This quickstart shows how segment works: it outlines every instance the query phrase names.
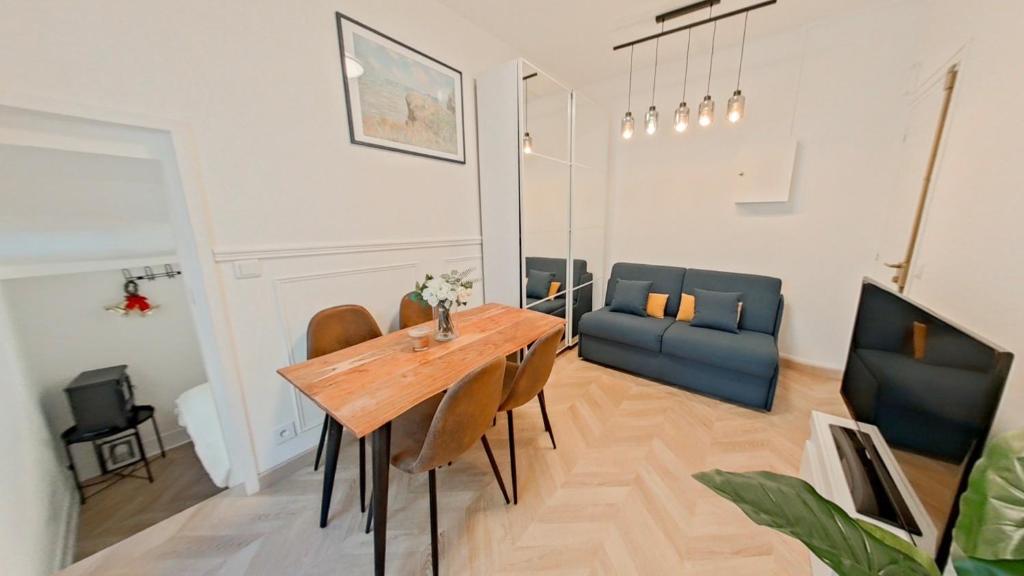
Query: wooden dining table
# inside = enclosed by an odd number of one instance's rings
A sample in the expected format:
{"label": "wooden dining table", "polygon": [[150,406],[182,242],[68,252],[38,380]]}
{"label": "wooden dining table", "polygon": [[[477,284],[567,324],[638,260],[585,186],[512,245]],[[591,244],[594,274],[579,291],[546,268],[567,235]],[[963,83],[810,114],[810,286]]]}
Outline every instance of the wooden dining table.
{"label": "wooden dining table", "polygon": [[527,310],[491,303],[454,314],[458,338],[445,342],[431,341],[428,350],[414,351],[408,332],[415,327],[391,333],[323,356],[277,370],[279,374],[330,415],[323,491],[324,521],[329,507],[343,426],[359,439],[372,434],[372,477],[374,493],[371,504],[374,521],[374,548],[375,574],[384,575],[385,561],[391,422],[418,404],[451,387],[464,377],[492,360],[521,350],[555,328],[566,324],[562,318]]}

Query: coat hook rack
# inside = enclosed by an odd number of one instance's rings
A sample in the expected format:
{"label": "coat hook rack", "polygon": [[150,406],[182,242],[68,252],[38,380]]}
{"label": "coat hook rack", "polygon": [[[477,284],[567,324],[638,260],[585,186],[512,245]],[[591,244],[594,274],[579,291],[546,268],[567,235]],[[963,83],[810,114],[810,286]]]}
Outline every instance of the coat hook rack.
{"label": "coat hook rack", "polygon": [[153,268],[149,266],[144,266],[142,275],[137,276],[132,273],[131,269],[125,268],[121,269],[123,277],[127,281],[147,280],[152,281],[161,278],[173,278],[182,274],[181,270],[175,270],[172,264],[165,264],[163,272],[154,272]]}

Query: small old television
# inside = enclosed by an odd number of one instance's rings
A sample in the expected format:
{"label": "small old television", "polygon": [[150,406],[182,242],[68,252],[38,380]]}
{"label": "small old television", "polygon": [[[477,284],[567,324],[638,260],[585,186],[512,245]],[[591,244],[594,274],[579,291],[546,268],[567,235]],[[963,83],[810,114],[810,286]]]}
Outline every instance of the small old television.
{"label": "small old television", "polygon": [[75,422],[80,432],[86,433],[127,427],[134,407],[134,396],[133,389],[126,365],[120,365],[86,371],[79,374],[65,389]]}

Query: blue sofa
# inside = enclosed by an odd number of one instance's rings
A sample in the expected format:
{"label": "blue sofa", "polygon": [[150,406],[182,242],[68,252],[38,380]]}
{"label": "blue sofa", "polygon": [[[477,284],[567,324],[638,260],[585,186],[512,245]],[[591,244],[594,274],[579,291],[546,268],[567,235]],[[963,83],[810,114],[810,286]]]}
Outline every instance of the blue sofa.
{"label": "blue sofa", "polygon": [[[545,271],[554,274],[554,280],[561,283],[560,291],[568,290],[568,286],[566,282],[566,258],[534,257],[526,256],[525,261],[525,269]],[[576,289],[573,295],[573,331],[572,337],[576,337],[581,316],[592,310],[593,292],[592,283],[580,288]],[[541,299],[527,297],[526,305],[539,312],[565,318],[566,299],[564,295],[538,303]],[[593,275],[587,271],[587,261],[582,259],[573,259],[574,287],[593,281]]]}
{"label": "blue sofa", "polygon": [[[764,276],[631,263],[616,263],[612,269],[607,288],[604,308],[583,315],[580,321],[579,356],[590,361],[621,369],[724,400],[766,411],[771,409],[779,372],[778,337],[784,304],[780,279]],[[682,293],[693,294],[695,289],[742,293],[741,300],[743,304],[738,333],[698,327],[676,320]],[[669,294],[664,318],[643,317],[614,311],[609,308],[619,279],[652,281],[651,293]]]}

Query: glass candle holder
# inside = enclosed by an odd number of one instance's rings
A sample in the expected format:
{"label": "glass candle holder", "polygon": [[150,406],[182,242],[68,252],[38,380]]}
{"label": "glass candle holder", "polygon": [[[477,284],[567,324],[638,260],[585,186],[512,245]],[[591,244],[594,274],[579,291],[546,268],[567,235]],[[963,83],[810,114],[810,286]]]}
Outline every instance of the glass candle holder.
{"label": "glass candle holder", "polygon": [[428,325],[413,328],[409,330],[408,335],[412,343],[413,350],[417,352],[429,349],[430,337],[434,329]]}

